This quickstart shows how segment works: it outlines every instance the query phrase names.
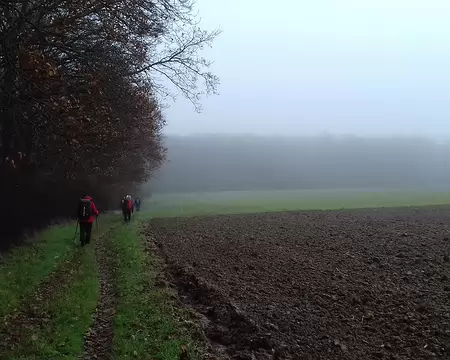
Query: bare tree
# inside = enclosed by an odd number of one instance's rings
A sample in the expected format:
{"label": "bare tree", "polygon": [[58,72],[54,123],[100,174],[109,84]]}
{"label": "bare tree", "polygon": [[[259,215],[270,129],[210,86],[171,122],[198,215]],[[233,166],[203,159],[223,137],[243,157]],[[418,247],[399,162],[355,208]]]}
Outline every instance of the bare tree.
{"label": "bare tree", "polygon": [[129,75],[140,75],[145,79],[150,79],[153,85],[162,95],[167,96],[175,97],[175,94],[163,83],[168,81],[192,103],[197,111],[201,111],[201,106],[200,102],[203,95],[217,94],[219,82],[219,78],[208,70],[213,62],[199,55],[199,54],[204,47],[211,46],[215,38],[220,34],[219,30],[209,32],[201,29],[195,25],[189,25],[174,23],[168,34],[163,37],[158,45],[153,50],[148,52],[148,59],[143,67],[134,69]]}

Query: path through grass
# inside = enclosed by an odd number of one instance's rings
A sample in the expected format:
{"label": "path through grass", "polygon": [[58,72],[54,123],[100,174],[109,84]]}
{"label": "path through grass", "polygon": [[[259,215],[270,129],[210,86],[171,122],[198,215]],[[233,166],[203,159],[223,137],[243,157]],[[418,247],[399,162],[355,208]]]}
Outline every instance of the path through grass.
{"label": "path through grass", "polygon": [[[91,327],[95,327],[95,316],[100,297],[99,271],[97,257],[93,244],[81,249],[73,237],[75,227],[68,225],[49,229],[40,235],[37,242],[13,250],[0,266],[2,290],[0,300],[3,321],[0,325],[0,359],[80,359],[85,351],[85,340]],[[198,358],[201,351],[191,335],[192,323],[183,321],[184,311],[176,307],[173,292],[167,288],[160,288],[154,283],[160,271],[160,264],[154,254],[149,252],[140,226],[147,220],[143,213],[130,224],[123,224],[120,215],[110,215],[102,220],[102,240],[95,235],[92,243],[103,240],[103,251],[110,253],[108,260],[115,268],[114,282],[117,289],[114,313],[114,341],[111,349],[114,359],[179,359],[182,352],[188,354],[193,359]]]}
{"label": "path through grass", "polygon": [[1,354],[5,358],[12,359],[16,358],[41,359],[57,358],[76,359],[82,354],[84,333],[92,323],[92,314],[96,307],[98,299],[98,281],[93,248],[78,249],[70,267],[66,268],[67,273],[59,276],[55,294],[42,293],[35,297],[29,299],[23,306],[23,310],[17,316],[2,334],[3,338],[7,341]]}
{"label": "path through grass", "polygon": [[[77,359],[82,352],[85,334],[92,322],[92,315],[98,302],[98,276],[93,246],[80,248],[78,238],[74,239],[75,226],[72,224],[64,226],[55,226],[41,233],[34,242],[13,250],[0,266],[2,274],[7,274],[2,280],[4,286],[0,297],[3,313],[0,334],[4,343],[0,348],[0,359],[43,359],[52,358]],[[106,233],[114,223],[112,218],[104,217],[100,233]],[[98,241],[98,235],[94,229],[93,242]]]}
{"label": "path through grass", "polygon": [[132,223],[121,228],[110,240],[110,245],[118,255],[118,297],[114,354],[117,359],[137,358],[144,359],[179,360],[181,351],[188,353],[191,359],[199,358],[200,350],[192,339],[189,329],[183,326],[182,315],[182,310],[176,308],[173,298],[173,292],[167,288],[161,288],[156,285],[156,280],[161,268],[161,264],[154,254],[148,252],[142,231],[141,222],[136,220]]}
{"label": "path through grass", "polygon": [[73,255],[77,244],[74,239],[75,224],[60,226],[54,226],[44,231],[22,246],[12,249],[3,259],[0,263],[0,319],[19,307],[21,302],[35,290],[39,283],[43,281],[50,273],[56,269],[58,265]]}

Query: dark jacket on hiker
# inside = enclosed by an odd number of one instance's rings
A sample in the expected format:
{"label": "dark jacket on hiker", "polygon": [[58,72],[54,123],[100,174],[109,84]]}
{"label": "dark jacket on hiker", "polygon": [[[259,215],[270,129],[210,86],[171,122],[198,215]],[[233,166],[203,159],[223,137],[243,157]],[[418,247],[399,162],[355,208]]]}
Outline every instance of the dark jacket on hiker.
{"label": "dark jacket on hiker", "polygon": [[99,214],[99,211],[98,211],[94,202],[93,201],[92,197],[88,196],[86,196],[82,199],[86,199],[91,201],[91,205],[92,215],[86,220],[79,219],[79,222],[82,223],[93,223],[95,220],[96,216],[100,215]]}
{"label": "dark jacket on hiker", "polygon": [[140,198],[136,198],[134,204],[136,209],[139,210],[141,205],[141,201]]}

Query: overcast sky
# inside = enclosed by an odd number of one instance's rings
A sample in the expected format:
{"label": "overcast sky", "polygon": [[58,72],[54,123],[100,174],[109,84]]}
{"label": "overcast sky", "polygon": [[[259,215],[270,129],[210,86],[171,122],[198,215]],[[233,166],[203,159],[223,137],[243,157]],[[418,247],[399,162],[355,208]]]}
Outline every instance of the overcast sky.
{"label": "overcast sky", "polygon": [[221,79],[220,95],[203,99],[203,113],[195,113],[190,103],[180,98],[165,111],[168,124],[165,133],[174,134],[207,133],[315,134],[324,132],[367,135],[407,134],[450,135],[450,0],[198,0],[197,6],[205,29],[221,28],[223,32],[212,48],[204,54],[215,62],[212,69]]}

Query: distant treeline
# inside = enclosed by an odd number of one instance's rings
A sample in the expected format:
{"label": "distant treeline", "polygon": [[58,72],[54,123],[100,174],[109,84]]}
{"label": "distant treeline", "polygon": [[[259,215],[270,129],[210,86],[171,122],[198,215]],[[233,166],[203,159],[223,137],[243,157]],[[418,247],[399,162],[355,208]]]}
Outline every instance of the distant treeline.
{"label": "distant treeline", "polygon": [[169,137],[165,139],[165,145],[168,149],[168,160],[151,184],[154,192],[182,192],[240,190],[363,188],[440,187],[450,185],[450,143],[442,144],[429,139],[417,137],[392,137],[378,138],[343,136],[289,137],[223,136],[209,136]]}

